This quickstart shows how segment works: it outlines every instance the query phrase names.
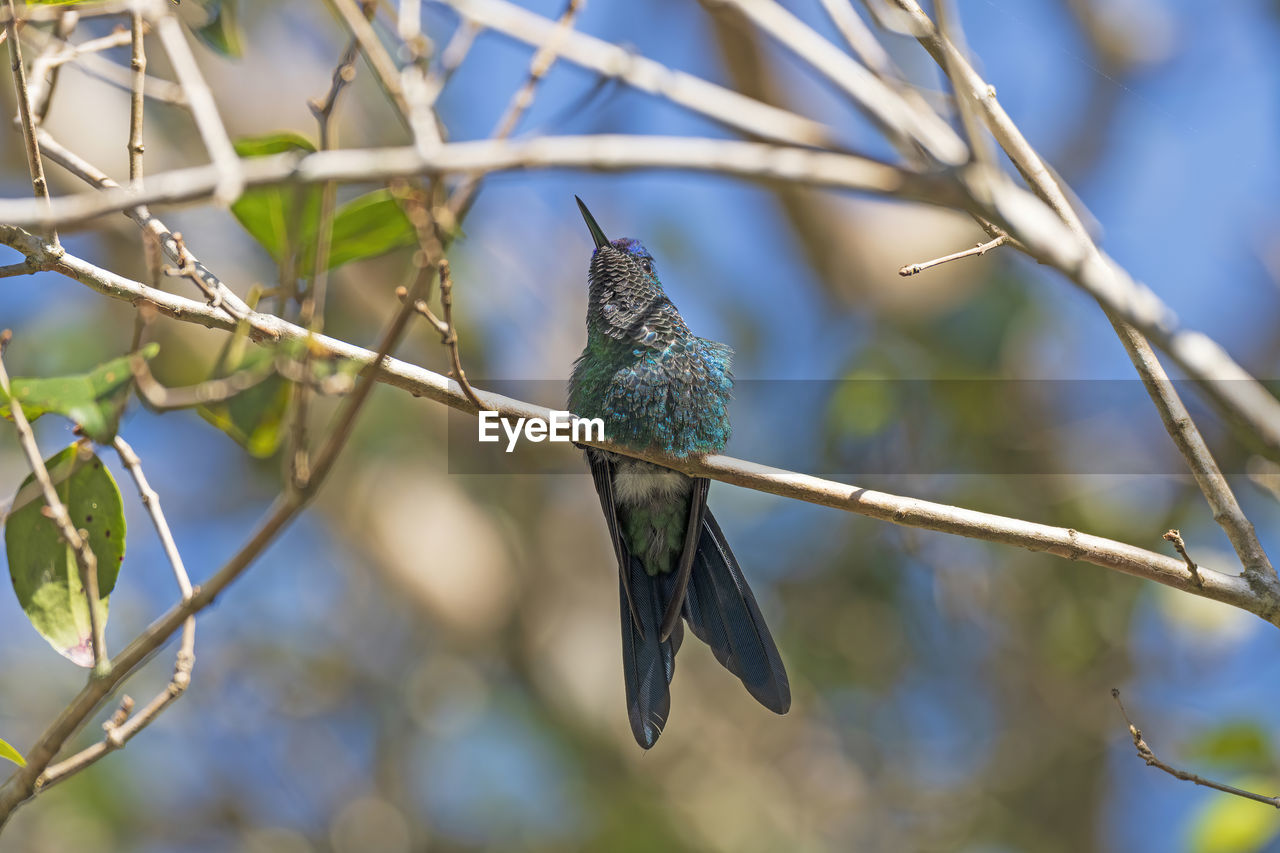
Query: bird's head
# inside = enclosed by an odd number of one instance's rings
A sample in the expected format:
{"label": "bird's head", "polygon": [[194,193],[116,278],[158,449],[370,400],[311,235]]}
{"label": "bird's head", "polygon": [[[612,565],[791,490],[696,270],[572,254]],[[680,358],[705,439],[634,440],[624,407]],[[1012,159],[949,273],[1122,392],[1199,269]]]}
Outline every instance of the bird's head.
{"label": "bird's head", "polygon": [[653,257],[640,241],[630,238],[621,238],[609,240],[581,199],[575,196],[579,208],[595,243],[592,262],[592,274],[596,275],[597,261],[606,269],[610,277],[631,280],[637,285],[646,280],[661,291],[661,284],[657,274]]}
{"label": "bird's head", "polygon": [[658,277],[652,256],[639,241],[628,238],[609,240],[581,199],[576,199],[595,244],[589,271],[589,287],[587,323],[590,332],[625,344],[659,348],[688,330],[666,294]]}

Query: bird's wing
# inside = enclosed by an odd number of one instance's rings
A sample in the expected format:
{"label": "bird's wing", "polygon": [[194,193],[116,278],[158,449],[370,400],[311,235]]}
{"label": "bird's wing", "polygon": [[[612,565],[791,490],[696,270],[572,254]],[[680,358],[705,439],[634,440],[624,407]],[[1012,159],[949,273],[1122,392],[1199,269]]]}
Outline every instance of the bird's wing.
{"label": "bird's wing", "polygon": [[708,478],[693,478],[687,527],[681,554],[660,630],[659,638],[664,641],[680,623],[683,603],[693,565],[699,546],[700,538],[710,482]]}
{"label": "bird's wing", "polygon": [[[667,580],[662,576],[651,576],[646,573],[638,558],[629,557],[628,578],[620,582],[620,604],[624,679],[629,722],[636,741],[643,749],[649,749],[655,744],[666,723],[670,708],[669,686],[674,673],[675,655],[682,639],[682,631],[673,632],[668,641],[658,641],[659,621],[663,614]],[[630,600],[627,593],[628,580],[631,591]]]}
{"label": "bird's wing", "polygon": [[613,464],[605,454],[597,451],[586,451],[594,482],[607,523],[617,562],[620,581],[632,621],[637,627],[643,624],[638,613],[633,597],[630,580],[630,556],[625,544],[621,538],[613,490]]}
{"label": "bird's wing", "polygon": [[789,710],[791,699],[788,679],[776,646],[741,569],[712,513],[704,511],[697,551],[684,603],[684,614],[694,634],[709,645],[718,661],[741,680],[752,696],[769,710],[782,715]]}

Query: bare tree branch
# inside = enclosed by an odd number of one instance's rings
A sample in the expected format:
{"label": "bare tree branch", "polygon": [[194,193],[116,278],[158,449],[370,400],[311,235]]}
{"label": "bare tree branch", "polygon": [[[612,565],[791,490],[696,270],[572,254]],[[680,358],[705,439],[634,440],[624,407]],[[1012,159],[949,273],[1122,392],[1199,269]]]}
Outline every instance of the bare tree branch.
{"label": "bare tree branch", "polygon": [[[824,146],[831,142],[832,132],[820,123],[767,105],[687,73],[670,69],[654,61],[631,53],[615,45],[576,31],[569,31],[558,51],[562,58],[607,77],[620,79],[637,90],[660,96],[676,104],[757,137],[791,144]],[[557,23],[504,0],[442,0],[473,24],[540,48],[555,37]]]}
{"label": "bare tree branch", "polygon": [[144,146],[143,142],[144,98],[146,75],[146,60],[144,44],[144,22],[141,10],[135,8],[130,15],[131,72],[132,78],[130,109],[130,133],[128,145],[130,180],[131,186],[139,187],[143,177],[143,162]]}
{"label": "bare tree branch", "polygon": [[[706,477],[775,495],[823,505],[901,525],[928,529],[1024,548],[1091,563],[1238,607],[1280,626],[1280,598],[1265,588],[1255,588],[1244,578],[1200,567],[1201,585],[1197,583],[1182,561],[1134,546],[1072,530],[875,491],[717,455],[696,459],[675,459],[600,442],[586,442],[622,454],[651,461],[693,476]],[[150,304],[169,317],[231,332],[235,326],[225,315],[205,304],[151,288],[68,255],[46,261],[39,259],[40,242],[31,235],[19,237],[0,225],[0,243],[36,253],[38,263],[114,298]],[[423,368],[394,359],[383,360],[378,380],[473,415],[479,407],[467,398],[458,382]],[[325,335],[310,336],[308,331],[272,315],[255,315],[251,338],[259,341],[306,340],[326,357],[368,365],[375,356],[368,350]],[[549,418],[551,409],[475,389],[475,393],[484,408],[512,418]]]}
{"label": "bare tree branch", "polygon": [[[184,694],[191,681],[195,658],[195,615],[183,621],[181,638],[172,678],[149,703],[130,717],[133,701],[126,697],[117,715],[103,725],[105,736],[103,740],[48,768],[35,780],[35,792],[41,792],[88,767],[109,753],[122,747],[137,734],[153,722],[171,704]],[[183,601],[191,599],[193,589],[180,554],[162,510],[158,494],[149,485],[136,452],[121,436],[114,439],[114,447],[136,484],[142,503],[149,513],[171,566]]]}
{"label": "bare tree branch", "polygon": [[[851,190],[964,209],[969,197],[945,175],[920,173],[858,155],[743,141],[689,137],[604,135],[538,137],[528,140],[486,140],[446,143],[429,159],[422,158],[414,148],[348,149],[299,155],[291,153],[251,158],[239,161],[246,188],[288,182],[385,182],[394,178],[558,168],[583,168],[609,171],[655,169],[704,172]],[[0,199],[0,222],[23,227],[77,224],[142,205],[190,202],[211,198],[220,181],[218,168],[209,165],[170,171],[149,177],[139,191],[115,188],[55,198],[48,210],[27,199]]]}
{"label": "bare tree branch", "polygon": [[[494,140],[502,140],[510,136],[524,114],[532,104],[539,84],[555,62],[560,44],[571,29],[581,6],[581,0],[569,0],[550,39],[537,50],[530,63],[528,74],[523,84],[513,95],[490,137]],[[475,199],[480,183],[480,175],[471,175],[455,188],[448,201],[448,208],[455,222],[462,221]]]}
{"label": "bare tree branch", "polygon": [[57,84],[61,65],[82,52],[86,55],[117,45],[122,35],[118,32],[74,46],[65,42],[79,22],[79,14],[73,9],[67,9],[55,24],[52,37],[41,47],[41,51],[32,63],[29,84],[29,97],[36,126],[44,122],[52,101],[52,96]]}
{"label": "bare tree branch", "polygon": [[[434,106],[444,87],[465,60],[481,28],[469,21],[464,21],[457,29],[440,54],[438,67],[429,72],[423,84],[423,92],[422,96],[427,103]],[[411,51],[416,49],[410,44]],[[406,39],[407,43],[413,39]]]}
{"label": "bare tree branch", "polygon": [[[411,302],[422,294],[425,282],[420,281],[397,313],[382,338],[377,353],[370,353],[359,381],[339,413],[335,425],[318,456],[306,488],[286,488],[272,504],[254,533],[235,555],[208,580],[141,633],[110,662],[110,670],[91,680],[26,753],[27,762],[0,789],[0,830],[16,809],[38,791],[38,780],[61,749],[103,701],[195,614],[209,605],[256,560],[259,555],[300,512],[319,489],[348,440],[356,420],[381,372],[373,367],[391,361],[388,354],[398,343],[412,314]],[[181,299],[163,291],[154,291],[170,298]],[[214,312],[210,306],[200,305],[202,311]],[[217,312],[220,321],[227,319]]]}
{"label": "bare tree branch", "polygon": [[958,166],[968,161],[969,151],[955,132],[932,111],[919,110],[854,59],[839,49],[774,0],[713,0],[718,3],[736,8],[756,24],[759,28],[833,83],[870,117],[908,154],[912,144],[918,145],[936,161],[947,166]]}
{"label": "bare tree branch", "polygon": [[[602,135],[571,137],[544,137],[524,142],[492,140],[445,144],[427,161],[413,148],[319,152],[301,157],[286,154],[241,161],[246,187],[292,180],[308,182],[381,180],[424,174],[470,173],[554,167],[691,170],[860,191],[969,210],[977,202],[945,176],[922,174],[854,155],[727,140]],[[1280,456],[1280,403],[1206,335],[1181,328],[1174,313],[1154,294],[1090,244],[1083,245],[1029,194],[999,180],[993,187],[990,209],[979,207],[976,212],[1005,224],[1033,257],[1058,269],[1100,301],[1114,315],[1157,342],[1233,421],[1244,425],[1261,443]],[[208,197],[222,180],[216,167],[197,167],[155,176],[137,193],[113,189],[54,200],[51,211],[24,200],[0,200],[0,221],[23,224],[76,222],[146,203],[187,201]],[[1175,424],[1187,422],[1184,406],[1163,392],[1172,388],[1166,376],[1151,383],[1161,397],[1161,407]],[[1152,353],[1148,359],[1135,349],[1144,377],[1163,377]],[[1239,528],[1230,534],[1240,540]]]}
{"label": "bare tree branch", "polygon": [[980,243],[972,248],[930,260],[904,266],[899,271],[899,275],[905,277],[913,276],[925,270],[953,261],[970,257],[980,256],[993,249],[1005,244],[1009,239],[1007,235],[1002,235],[986,243]]}
{"label": "bare tree branch", "polygon": [[[34,194],[40,202],[47,205],[51,199],[35,134],[35,125],[20,44],[17,32],[13,0],[5,0],[8,17],[5,23],[5,28],[22,133],[26,149],[27,160]],[[55,228],[50,227],[48,231],[50,242],[58,245],[58,236]]]}
{"label": "bare tree branch", "polygon": [[[102,56],[102,52],[107,48],[129,43],[131,36],[127,29],[103,37],[76,44],[60,39],[57,34],[32,33],[31,41],[45,51],[33,64],[31,91],[34,111],[41,117],[48,108],[51,88],[35,79],[37,70],[46,67],[55,71],[68,64],[82,73],[125,91],[132,91],[132,71]],[[190,106],[180,85],[164,79],[147,76],[145,98],[184,107]]]}
{"label": "bare tree branch", "polygon": [[[1206,395],[1236,419],[1244,422],[1273,452],[1280,453],[1280,403],[1208,337],[1179,329],[1172,313],[1097,248],[1054,176],[996,99],[995,90],[983,80],[959,49],[939,31],[915,0],[891,0],[911,20],[917,38],[949,76],[960,97],[970,97],[979,106],[991,132],[1034,191],[1057,214],[1074,239],[1057,238],[1051,250],[1038,229],[1028,228],[1034,215],[1007,188],[990,200],[1032,255],[1059,268],[1098,300],[1115,328],[1175,444],[1249,574],[1256,582],[1280,589],[1280,581],[1207,446],[1146,338],[1160,345],[1184,371],[1199,381]],[[1133,310],[1136,300],[1146,301],[1164,318]],[[1219,362],[1215,370],[1205,370],[1208,361]],[[989,169],[982,171],[989,182],[993,177]]]}
{"label": "bare tree branch", "polygon": [[[423,97],[408,99],[401,85],[401,72],[381,42],[365,14],[356,5],[355,0],[328,0],[329,4],[338,14],[357,41],[361,52],[387,97],[392,101],[405,125],[413,135],[415,147],[422,154],[427,155],[442,142],[429,102]],[[371,2],[364,5],[371,12],[374,7]]]}
{"label": "bare tree branch", "polygon": [[[328,280],[328,267],[336,203],[337,185],[333,182],[325,182],[322,187],[321,201],[316,230],[316,241],[308,287],[300,299],[299,324],[315,333],[323,329]],[[288,450],[286,456],[289,482],[299,488],[304,488],[311,478],[309,444],[307,436],[311,387],[309,382],[298,382],[294,387]],[[318,125],[319,150],[331,150],[334,146],[333,118],[340,94],[355,77],[355,60],[361,43],[359,34],[353,34],[351,42],[331,76],[330,88],[324,98],[311,101],[309,105]],[[308,346],[303,352],[299,367],[304,375],[310,370],[311,350]],[[373,3],[366,3],[360,15],[365,22],[377,10]],[[346,3],[339,3],[339,8],[346,9]]]}
{"label": "bare tree branch", "polygon": [[1146,742],[1141,731],[1130,719],[1120,699],[1120,691],[1113,687],[1112,694],[1128,727],[1135,748],[1139,757],[1149,766],[1155,767],[1178,779],[1271,806],[1280,810],[1280,796],[1267,796],[1222,783],[1176,768],[1157,758]]}
{"label": "bare tree branch", "polygon": [[[56,22],[66,10],[57,6],[34,5],[25,5],[21,16],[16,16],[12,4],[8,4],[4,7],[0,7],[0,23],[7,23],[16,17],[21,21],[37,23]],[[82,17],[105,17],[116,16],[128,13],[137,0],[101,0],[103,1],[85,5],[76,11]]]}
{"label": "bare tree branch", "polygon": [[[172,232],[142,204],[121,211],[143,229],[144,239],[153,240],[164,254],[180,267],[190,267],[203,281],[202,290],[213,290],[230,317],[239,318],[250,311],[245,302],[202,264]],[[106,190],[119,189],[120,185],[95,166],[60,144],[42,127],[36,134],[44,155],[90,185]]]}
{"label": "bare tree branch", "polygon": [[243,190],[239,159],[220,116],[216,103],[191,50],[176,16],[170,9],[159,17],[155,28],[180,84],[185,92],[193,117],[218,176],[213,196],[222,204],[231,204]]}

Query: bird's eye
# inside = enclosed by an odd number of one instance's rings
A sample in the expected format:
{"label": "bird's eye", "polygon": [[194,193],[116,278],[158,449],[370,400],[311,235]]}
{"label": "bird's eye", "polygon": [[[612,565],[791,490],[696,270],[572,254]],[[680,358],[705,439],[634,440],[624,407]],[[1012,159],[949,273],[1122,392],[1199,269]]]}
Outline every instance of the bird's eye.
{"label": "bird's eye", "polygon": [[652,264],[650,260],[646,259],[641,259],[641,266],[643,270],[646,274],[652,274]]}

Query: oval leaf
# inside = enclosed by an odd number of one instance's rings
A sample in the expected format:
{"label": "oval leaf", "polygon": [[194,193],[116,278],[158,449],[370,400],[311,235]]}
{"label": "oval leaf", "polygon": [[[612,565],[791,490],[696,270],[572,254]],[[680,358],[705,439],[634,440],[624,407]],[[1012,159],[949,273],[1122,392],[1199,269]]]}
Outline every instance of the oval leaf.
{"label": "oval leaf", "polygon": [[[159,350],[159,345],[154,343],[146,346],[137,353],[112,360],[85,374],[61,377],[33,379],[15,377],[10,384],[13,396],[22,406],[24,413],[30,421],[50,412],[64,415],[78,424],[85,435],[97,443],[106,444],[113,440],[133,379],[129,361],[136,355],[151,360]],[[9,400],[0,389],[0,416],[11,419]]]}
{"label": "oval leaf", "polygon": [[[27,476],[14,499],[12,510],[5,523],[5,543],[12,584],[20,605],[35,628],[58,651],[79,666],[93,666],[89,610],[74,554],[62,538],[55,522],[44,515],[45,500],[33,476]],[[45,461],[56,490],[76,526],[88,532],[88,544],[97,558],[99,591],[105,613],[109,594],[115,585],[124,553],[126,528],[120,493],[112,475],[87,444],[77,443]]]}

